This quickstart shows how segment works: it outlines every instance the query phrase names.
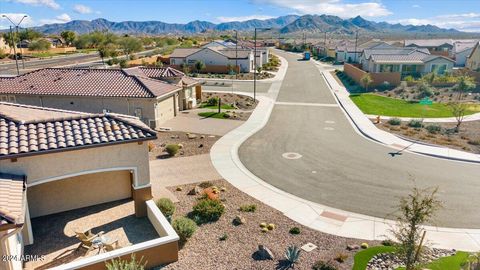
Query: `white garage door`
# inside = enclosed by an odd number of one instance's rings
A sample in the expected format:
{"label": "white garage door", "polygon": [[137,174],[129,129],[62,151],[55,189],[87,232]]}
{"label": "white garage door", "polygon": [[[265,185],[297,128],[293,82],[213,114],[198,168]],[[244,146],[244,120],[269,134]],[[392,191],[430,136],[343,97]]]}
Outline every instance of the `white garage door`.
{"label": "white garage door", "polygon": [[127,198],[131,198],[131,183],[129,171],[113,171],[109,172],[104,172],[88,174],[66,178],[41,184],[27,188],[27,198],[30,215],[31,218],[80,208]]}
{"label": "white garage door", "polygon": [[172,96],[158,103],[156,109],[157,110],[156,117],[156,126],[158,127],[166,121],[171,119],[174,118],[175,114],[174,103],[174,97]]}

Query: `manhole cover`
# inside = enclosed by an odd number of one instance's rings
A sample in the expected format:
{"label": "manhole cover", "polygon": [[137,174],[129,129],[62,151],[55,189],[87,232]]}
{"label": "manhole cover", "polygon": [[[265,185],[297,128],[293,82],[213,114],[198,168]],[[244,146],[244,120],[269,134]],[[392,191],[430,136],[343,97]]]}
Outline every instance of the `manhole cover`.
{"label": "manhole cover", "polygon": [[324,127],[324,131],[325,130],[333,131],[335,129],[331,127]]}
{"label": "manhole cover", "polygon": [[298,153],[290,152],[286,152],[288,153],[283,153],[282,156],[283,157],[287,159],[298,159],[302,157],[302,155]]}

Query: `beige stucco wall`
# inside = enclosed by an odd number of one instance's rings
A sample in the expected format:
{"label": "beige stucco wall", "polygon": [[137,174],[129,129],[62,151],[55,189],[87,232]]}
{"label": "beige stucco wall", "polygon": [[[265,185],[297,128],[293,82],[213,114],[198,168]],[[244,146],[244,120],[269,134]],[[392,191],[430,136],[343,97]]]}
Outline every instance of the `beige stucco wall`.
{"label": "beige stucco wall", "polygon": [[438,58],[436,59],[425,63],[423,72],[427,73],[432,72],[432,65],[447,65],[446,70],[446,72],[451,72],[453,68],[454,62],[446,60],[447,59],[442,58]]}
{"label": "beige stucco wall", "polygon": [[100,147],[55,153],[18,158],[16,162],[12,162],[10,159],[0,160],[0,171],[4,173],[18,174],[27,176],[27,186],[31,186],[53,178],[62,178],[74,176],[77,174],[81,174],[118,169],[133,168],[136,172],[136,186],[143,186],[149,184],[150,181],[147,142],[143,142],[140,146],[137,142]]}
{"label": "beige stucco wall", "polygon": [[480,68],[480,46],[477,45],[471,55],[467,58],[466,67],[467,67],[472,70],[475,71]]}
{"label": "beige stucco wall", "polygon": [[131,173],[127,170],[121,171],[114,171],[95,173],[77,176],[33,186],[27,189],[27,196],[30,214],[32,218],[94,205],[114,201],[131,197]]}

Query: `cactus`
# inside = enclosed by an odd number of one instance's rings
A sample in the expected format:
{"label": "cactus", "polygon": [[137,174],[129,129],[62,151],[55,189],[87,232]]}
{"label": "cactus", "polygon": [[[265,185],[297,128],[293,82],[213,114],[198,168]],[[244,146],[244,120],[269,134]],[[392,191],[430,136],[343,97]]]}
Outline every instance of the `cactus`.
{"label": "cactus", "polygon": [[268,228],[264,227],[260,230],[264,233],[265,233],[269,231]]}
{"label": "cactus", "polygon": [[288,262],[293,269],[294,265],[294,264],[298,262],[300,255],[300,251],[301,251],[298,247],[294,246],[289,246],[286,250],[285,257]]}
{"label": "cactus", "polygon": [[275,224],[271,223],[267,225],[267,229],[270,230],[276,229],[275,228]]}
{"label": "cactus", "polygon": [[268,225],[264,222],[260,223],[260,225],[261,228],[266,228],[267,226]]}

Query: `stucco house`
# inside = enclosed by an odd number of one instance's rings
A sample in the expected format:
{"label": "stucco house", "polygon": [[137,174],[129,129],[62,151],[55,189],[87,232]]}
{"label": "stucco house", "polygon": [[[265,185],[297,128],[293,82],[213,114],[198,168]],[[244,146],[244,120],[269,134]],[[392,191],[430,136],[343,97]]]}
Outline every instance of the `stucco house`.
{"label": "stucco house", "polygon": [[[219,72],[224,72],[228,71],[226,67],[229,66],[233,66],[237,63],[241,72],[249,72],[253,71],[254,62],[253,51],[249,49],[243,49],[239,48],[237,50],[223,46],[210,46],[212,47],[196,48],[177,48],[170,56],[170,64],[172,65],[179,66],[185,64],[193,67],[197,61],[203,62],[206,66],[206,72],[214,72],[217,68]],[[257,60],[260,66],[261,61]]]}
{"label": "stucco house", "polygon": [[478,41],[470,40],[471,41],[465,40],[467,41],[456,41],[454,44],[454,49],[453,47],[451,58],[455,59],[455,66],[462,67],[464,67],[466,64],[467,57],[470,55]]}
{"label": "stucco house", "polygon": [[448,57],[451,53],[453,49],[454,45],[454,40],[450,39],[417,39],[413,40],[405,40],[404,43],[404,47],[410,47],[424,49],[428,49],[430,53],[436,55],[440,55]]}
{"label": "stucco house", "polygon": [[[48,257],[49,249],[72,251],[67,247],[81,242],[75,238],[75,231],[93,229],[102,225],[106,235],[113,234],[114,227],[108,225],[119,221],[114,219],[102,224],[98,218],[90,218],[91,213],[86,209],[114,201],[124,200],[132,202],[128,214],[138,217],[148,216],[148,220],[133,218],[130,222],[148,225],[155,234],[153,238],[162,239],[161,224],[164,218],[155,219],[151,210],[152,201],[148,155],[148,141],[156,138],[156,132],[152,130],[136,117],[109,113],[88,113],[0,102],[0,256],[17,256],[15,260],[0,261],[1,269],[22,269],[23,261],[19,259],[26,248],[40,247],[31,255],[46,256],[45,260],[55,260],[57,256],[54,252]],[[93,269],[103,265],[106,257],[111,255],[116,257],[132,252],[140,247],[136,242],[132,245],[104,255],[104,258],[87,258],[86,268],[78,266],[65,269]],[[168,255],[161,260],[174,261],[178,258],[176,237],[172,237],[156,246],[158,254]],[[109,218],[113,214],[108,207],[103,207],[101,218]],[[158,264],[157,256],[144,258]],[[44,267],[50,268],[55,265],[47,263]],[[77,228],[70,227],[71,223],[77,223]]]}
{"label": "stucco house", "polygon": [[199,82],[187,76],[183,73],[170,67],[158,68],[136,67],[127,69],[86,69],[50,68],[42,69],[21,75],[16,77],[0,78],[0,101],[11,102],[37,106],[89,112],[94,113],[111,112],[135,116],[139,118],[146,124],[152,128],[157,128],[164,122],[176,116],[179,112],[196,106],[197,93]]}
{"label": "stucco house", "polygon": [[408,75],[417,76],[428,73],[433,72],[440,74],[447,72],[451,72],[454,64],[454,60],[443,56],[430,54],[427,49],[407,48],[395,48],[391,49],[368,49],[364,50],[361,56],[360,62],[362,70],[373,73],[399,72],[404,76]]}
{"label": "stucco house", "polygon": [[3,53],[10,53],[10,49],[11,49],[7,42],[3,37],[4,36],[0,36],[0,49],[1,51],[2,49]]}
{"label": "stucco house", "polygon": [[471,70],[474,71],[480,71],[480,42],[477,42],[476,44],[469,55],[466,60],[466,67]]}
{"label": "stucco house", "polygon": [[364,43],[358,43],[355,46],[355,41],[344,41],[339,43],[335,48],[335,53],[336,61],[339,62],[358,63],[360,60],[362,52],[367,49],[378,49],[393,48],[393,46],[385,42],[376,40],[372,40]]}

